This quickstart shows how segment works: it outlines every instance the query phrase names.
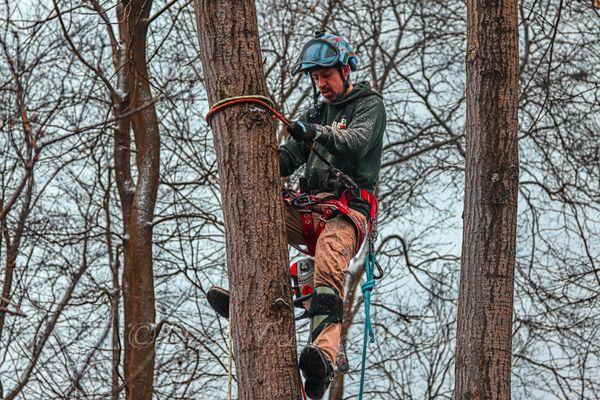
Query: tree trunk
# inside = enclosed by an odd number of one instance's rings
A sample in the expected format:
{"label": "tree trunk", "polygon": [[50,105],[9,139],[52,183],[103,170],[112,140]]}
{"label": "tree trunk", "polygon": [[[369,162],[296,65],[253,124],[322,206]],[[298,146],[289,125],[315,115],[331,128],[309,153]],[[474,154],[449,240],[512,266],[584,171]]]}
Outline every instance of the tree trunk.
{"label": "tree trunk", "polygon": [[[123,259],[124,359],[124,377],[127,400],[151,399],[153,391],[153,375],[155,351],[155,315],[152,248],[152,223],[158,187],[160,138],[157,117],[150,88],[146,54],[146,41],[148,22],[152,1],[144,0],[122,1],[117,6],[121,43],[115,55],[118,74],[118,86],[124,89],[125,98],[117,98],[120,92],[113,99],[116,114],[119,119],[114,133],[115,141],[115,170],[124,224]],[[135,186],[133,182],[130,161],[132,141],[129,135],[132,128],[134,134],[135,158],[137,174]],[[133,112],[130,116],[121,116]]]}
{"label": "tree trunk", "polygon": [[[254,105],[243,104],[228,108],[215,115],[211,121],[219,168],[226,238],[229,283],[232,290],[230,320],[233,325],[233,340],[238,382],[238,396],[239,400],[254,399],[300,399],[300,385],[296,355],[296,343],[289,276],[287,271],[288,257],[283,221],[280,178],[274,126],[271,115]],[[266,94],[266,84],[262,69],[255,4],[249,0],[196,0],[196,14],[201,54],[210,104],[232,96]]]}
{"label": "tree trunk", "polygon": [[112,230],[113,229],[110,209],[111,205],[111,201],[110,197],[112,190],[112,170],[108,168],[108,182],[103,202],[103,206],[106,222],[106,229],[105,233],[107,246],[108,263],[112,279],[112,286],[110,294],[111,341],[112,345],[111,357],[112,365],[111,371],[112,375],[111,382],[111,400],[117,400],[121,397],[119,389],[120,383],[119,371],[121,358],[120,323],[120,314],[119,310],[120,304],[120,295],[121,289],[119,281],[120,262],[119,261],[119,250],[114,249]]}
{"label": "tree trunk", "polygon": [[518,41],[516,0],[497,2],[468,0],[467,105],[467,146],[465,180],[464,225],[457,330],[455,399],[510,399],[510,381],[516,228],[518,179],[517,111],[518,103]]}

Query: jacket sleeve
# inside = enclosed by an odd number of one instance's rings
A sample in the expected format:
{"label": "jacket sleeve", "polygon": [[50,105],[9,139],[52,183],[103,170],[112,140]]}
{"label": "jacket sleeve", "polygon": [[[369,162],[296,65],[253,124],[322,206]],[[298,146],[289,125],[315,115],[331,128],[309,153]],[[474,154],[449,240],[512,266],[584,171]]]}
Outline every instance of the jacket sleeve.
{"label": "jacket sleeve", "polygon": [[308,149],[306,145],[298,142],[290,137],[288,137],[284,143],[279,147],[280,169],[280,173],[283,178],[291,175],[297,169],[302,165],[307,162],[309,155]]}
{"label": "jacket sleeve", "polygon": [[331,154],[346,154],[351,157],[360,159],[366,155],[383,131],[386,123],[385,110],[383,102],[378,96],[369,96],[361,100],[354,111],[350,125],[345,129],[334,128],[330,126],[321,126],[322,133],[317,141],[326,147]]}
{"label": "jacket sleeve", "polygon": [[[298,142],[289,135],[285,142],[279,146],[280,170],[280,176],[285,177],[289,176],[302,165],[307,162],[310,154],[308,147],[303,143]],[[304,113],[299,120],[305,122],[306,120],[306,113]]]}

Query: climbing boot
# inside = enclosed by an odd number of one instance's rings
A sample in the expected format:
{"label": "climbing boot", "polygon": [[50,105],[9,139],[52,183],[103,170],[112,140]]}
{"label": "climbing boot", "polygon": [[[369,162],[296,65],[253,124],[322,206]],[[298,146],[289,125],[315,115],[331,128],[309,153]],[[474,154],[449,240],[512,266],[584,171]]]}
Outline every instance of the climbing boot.
{"label": "climbing boot", "polygon": [[319,399],[323,397],[333,378],[333,368],[332,363],[321,349],[312,343],[314,342],[328,324],[336,324],[342,322],[343,314],[343,301],[338,295],[336,290],[327,286],[317,286],[312,296],[309,309],[307,313],[311,319],[310,334],[310,344],[305,347],[301,353],[299,362],[299,366],[305,378],[305,390],[308,397],[312,399]]}
{"label": "climbing boot", "polygon": [[206,294],[207,299],[209,304],[218,315],[224,318],[229,319],[229,307],[230,295],[228,290],[218,287],[214,286],[209,288]]}
{"label": "climbing boot", "polygon": [[299,365],[305,380],[305,385],[304,385],[306,396],[311,399],[321,399],[324,395],[333,379],[333,367],[323,352],[315,345],[309,344],[302,350],[299,361]]}

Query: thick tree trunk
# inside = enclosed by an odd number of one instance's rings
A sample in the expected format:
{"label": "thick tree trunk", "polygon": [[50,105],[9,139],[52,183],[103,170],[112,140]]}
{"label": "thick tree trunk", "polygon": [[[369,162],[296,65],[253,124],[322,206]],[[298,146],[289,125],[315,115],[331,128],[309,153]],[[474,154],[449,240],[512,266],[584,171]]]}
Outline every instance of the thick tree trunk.
{"label": "thick tree trunk", "polygon": [[518,103],[518,53],[517,0],[496,2],[468,0],[467,103],[467,146],[465,180],[464,226],[457,331],[455,400],[510,399],[511,346],[514,280],[518,178],[517,111]]}
{"label": "thick tree trunk", "polygon": [[[144,0],[123,1],[117,4],[121,45],[115,53],[115,62],[119,76],[119,85],[126,94],[125,98],[112,98],[119,121],[114,133],[115,139],[115,168],[117,185],[120,197],[124,226],[123,254],[124,258],[123,273],[124,342],[124,375],[127,400],[152,399],[155,346],[155,315],[152,250],[152,223],[158,186],[160,140],[157,117],[150,88],[146,54],[146,41],[148,22],[152,1]],[[131,146],[130,129],[134,132],[135,156],[137,175],[134,185],[130,164]],[[121,117],[121,115],[133,112],[130,116]]]}
{"label": "thick tree trunk", "polygon": [[[225,225],[229,284],[232,290],[230,320],[233,325],[233,340],[238,382],[238,396],[239,400],[256,399],[296,399],[300,397],[300,385],[296,356],[296,344],[289,275],[287,271],[288,257],[284,230],[279,171],[274,125],[270,115],[254,105],[235,105],[216,114],[211,121],[218,160]],[[255,4],[250,0],[196,0],[196,14],[201,54],[210,104],[232,96],[266,94],[266,84],[262,69]]]}
{"label": "thick tree trunk", "polygon": [[110,305],[112,356],[111,400],[118,400],[120,396],[119,389],[120,384],[119,371],[121,356],[120,325],[120,314],[119,310],[120,304],[120,291],[121,291],[119,279],[120,264],[119,259],[119,251],[114,250],[112,230],[113,229],[110,209],[111,201],[110,197],[112,189],[112,176],[110,168],[108,174],[108,182],[103,203],[103,208],[106,220],[106,234],[105,232],[107,247],[108,261],[112,279],[112,286],[110,296]]}

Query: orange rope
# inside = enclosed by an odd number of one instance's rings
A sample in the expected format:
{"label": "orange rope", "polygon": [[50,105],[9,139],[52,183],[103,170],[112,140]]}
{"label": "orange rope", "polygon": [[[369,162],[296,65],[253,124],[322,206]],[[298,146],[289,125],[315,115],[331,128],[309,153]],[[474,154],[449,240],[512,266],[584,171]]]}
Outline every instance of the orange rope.
{"label": "orange rope", "polygon": [[262,96],[261,97],[243,96],[229,98],[218,102],[210,109],[205,118],[208,123],[213,115],[219,111],[223,109],[237,104],[250,103],[256,104],[261,106],[272,114],[272,116],[278,118],[284,125],[289,126],[290,122],[279,112],[264,100]]}

